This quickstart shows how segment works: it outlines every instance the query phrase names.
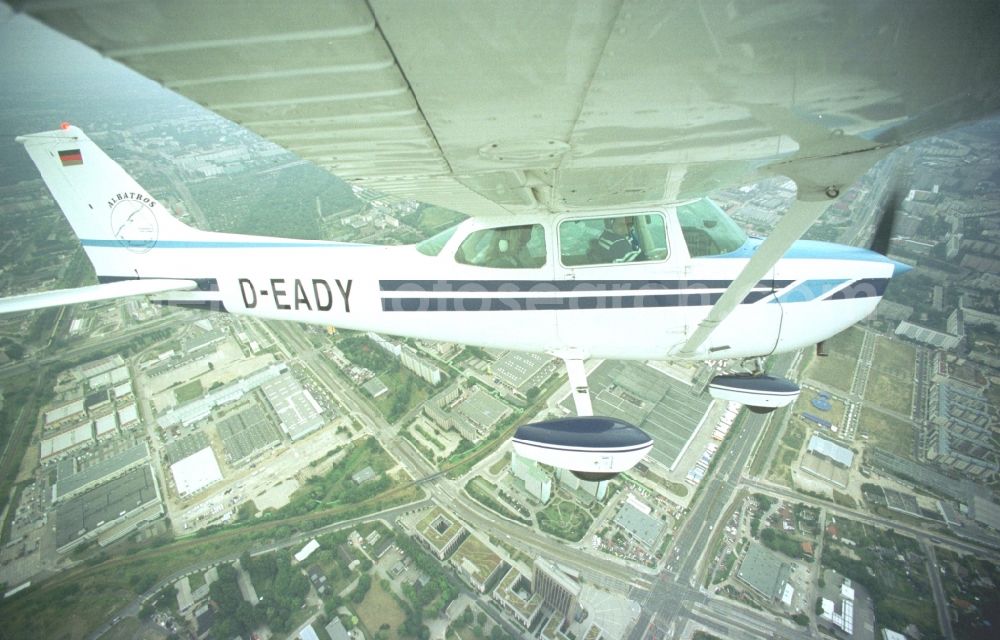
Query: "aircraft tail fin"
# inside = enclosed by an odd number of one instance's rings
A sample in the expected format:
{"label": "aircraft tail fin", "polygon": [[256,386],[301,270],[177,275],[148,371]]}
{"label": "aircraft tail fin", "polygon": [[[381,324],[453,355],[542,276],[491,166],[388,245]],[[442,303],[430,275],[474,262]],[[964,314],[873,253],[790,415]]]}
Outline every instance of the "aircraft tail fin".
{"label": "aircraft tail fin", "polygon": [[178,220],[78,128],[64,124],[62,129],[18,137],[40,172],[41,176],[75,232],[100,278],[171,277],[169,273],[148,273],[152,264],[162,264],[161,260],[151,261],[148,256],[158,244],[203,238],[212,234],[188,226]]}

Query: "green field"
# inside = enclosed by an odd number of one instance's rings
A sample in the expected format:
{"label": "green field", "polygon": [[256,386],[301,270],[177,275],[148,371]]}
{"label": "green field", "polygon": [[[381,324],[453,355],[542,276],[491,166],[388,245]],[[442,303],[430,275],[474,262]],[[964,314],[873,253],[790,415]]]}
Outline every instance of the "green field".
{"label": "green field", "polygon": [[829,356],[814,358],[805,373],[806,377],[810,378],[823,385],[849,392],[851,386],[864,337],[864,330],[856,327],[852,327],[826,342]]}
{"label": "green field", "polygon": [[905,343],[878,336],[869,379],[865,395],[865,401],[905,415],[910,415],[912,406],[913,382],[916,352],[914,347]]}
{"label": "green field", "polygon": [[370,588],[361,604],[357,606],[356,612],[363,625],[373,634],[379,633],[380,627],[385,624],[389,625],[388,632],[385,637],[389,639],[407,637],[400,634],[400,628],[406,618],[406,614],[390,593],[385,592],[378,580],[373,580]]}
{"label": "green field", "polygon": [[203,395],[203,388],[199,379],[195,379],[175,389],[175,397],[178,404],[183,404],[199,398]]}
{"label": "green field", "polygon": [[570,501],[556,499],[545,509],[536,514],[540,530],[572,542],[577,542],[583,537],[593,521],[592,517],[586,511]]}
{"label": "green field", "polygon": [[916,437],[915,427],[912,423],[901,420],[881,412],[874,408],[866,406],[862,408],[859,420],[858,436],[868,436],[868,446],[878,446],[904,458],[912,460]]}

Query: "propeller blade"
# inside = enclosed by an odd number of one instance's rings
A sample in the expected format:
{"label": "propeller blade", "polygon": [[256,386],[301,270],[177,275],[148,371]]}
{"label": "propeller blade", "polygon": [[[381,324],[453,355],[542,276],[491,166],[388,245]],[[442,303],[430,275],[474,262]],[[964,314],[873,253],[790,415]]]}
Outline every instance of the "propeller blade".
{"label": "propeller blade", "polygon": [[890,241],[892,236],[896,218],[902,200],[903,190],[898,188],[893,188],[890,192],[880,213],[875,233],[869,247],[873,251],[883,255],[888,255]]}

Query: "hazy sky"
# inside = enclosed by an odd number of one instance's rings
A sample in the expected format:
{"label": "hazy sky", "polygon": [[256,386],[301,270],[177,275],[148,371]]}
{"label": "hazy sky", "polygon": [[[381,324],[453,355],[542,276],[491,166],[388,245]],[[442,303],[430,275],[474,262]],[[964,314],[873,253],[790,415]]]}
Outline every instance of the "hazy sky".
{"label": "hazy sky", "polygon": [[85,128],[96,122],[105,122],[129,113],[139,117],[146,111],[143,105],[154,99],[167,106],[171,103],[190,105],[188,101],[140,75],[22,14],[16,14],[0,2],[0,183],[29,178],[35,174],[33,166],[14,140],[17,135],[53,129],[64,120]]}

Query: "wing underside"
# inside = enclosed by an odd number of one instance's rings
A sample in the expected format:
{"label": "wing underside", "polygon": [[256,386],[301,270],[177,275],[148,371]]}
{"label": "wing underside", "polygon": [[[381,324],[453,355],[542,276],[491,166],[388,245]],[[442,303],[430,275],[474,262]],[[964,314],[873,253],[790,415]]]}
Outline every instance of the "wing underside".
{"label": "wing underside", "polygon": [[826,187],[852,181],[872,163],[845,161],[997,110],[998,11],[994,2],[921,2],[903,10],[898,3],[840,0],[777,3],[762,0],[667,3],[648,1],[517,2],[370,0],[237,1],[41,0],[21,3],[26,11],[49,25],[349,181],[401,197],[417,199],[478,216],[509,212],[649,205],[701,195],[717,187],[776,172],[795,178],[802,196],[820,198]]}

